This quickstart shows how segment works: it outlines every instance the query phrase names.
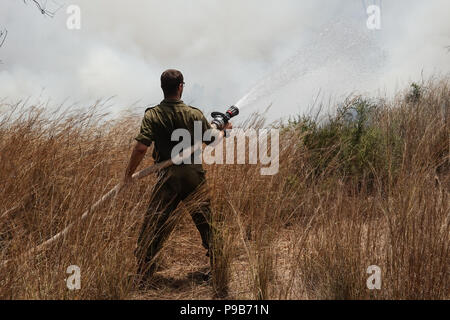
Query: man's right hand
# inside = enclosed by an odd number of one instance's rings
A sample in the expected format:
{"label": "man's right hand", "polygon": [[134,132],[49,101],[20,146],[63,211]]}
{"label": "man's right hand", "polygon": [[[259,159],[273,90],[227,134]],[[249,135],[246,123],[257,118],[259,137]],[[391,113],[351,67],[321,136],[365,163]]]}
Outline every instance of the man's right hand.
{"label": "man's right hand", "polygon": [[124,177],[123,181],[122,181],[124,185],[128,185],[132,183],[133,181],[133,180],[132,176],[128,176],[128,175]]}
{"label": "man's right hand", "polygon": [[131,176],[125,176],[121,182],[120,181],[119,188],[119,192],[120,192],[132,184],[133,180]]}
{"label": "man's right hand", "polygon": [[121,183],[120,184],[120,190],[122,190],[133,182],[132,176],[136,169],[139,165],[144,157],[147,151],[148,147],[140,142],[137,142],[134,148],[131,156],[129,162],[127,169],[125,170],[125,174],[123,179]]}

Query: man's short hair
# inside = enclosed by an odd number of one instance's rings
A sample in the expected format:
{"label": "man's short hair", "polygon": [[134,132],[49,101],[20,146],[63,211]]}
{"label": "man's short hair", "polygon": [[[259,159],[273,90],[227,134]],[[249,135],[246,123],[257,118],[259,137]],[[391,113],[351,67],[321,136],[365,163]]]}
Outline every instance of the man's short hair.
{"label": "man's short hair", "polygon": [[164,71],[161,76],[161,87],[163,91],[166,96],[175,95],[177,92],[179,85],[184,82],[184,79],[182,74],[179,70],[170,69],[165,71]]}

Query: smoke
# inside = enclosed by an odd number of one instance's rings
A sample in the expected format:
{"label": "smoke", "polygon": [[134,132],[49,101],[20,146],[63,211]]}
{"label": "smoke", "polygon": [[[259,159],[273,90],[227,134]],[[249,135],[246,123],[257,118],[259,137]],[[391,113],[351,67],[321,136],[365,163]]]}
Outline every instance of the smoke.
{"label": "smoke", "polygon": [[[0,97],[13,101],[30,96],[37,100],[52,99],[55,103],[67,99],[85,104],[101,98],[113,97],[114,110],[119,111],[130,106],[142,113],[146,105],[155,104],[162,100],[158,77],[167,68],[181,69],[187,79],[184,100],[207,111],[235,103],[252,88],[254,93],[246,107],[246,112],[262,110],[272,103],[269,120],[307,111],[319,93],[324,97],[333,96],[337,99],[351,92],[372,92],[405,85],[409,80],[419,80],[422,74],[447,73],[450,69],[450,53],[444,48],[450,44],[450,3],[444,0],[416,1],[383,1],[381,9],[381,31],[368,30],[366,26],[368,1],[311,0],[307,1],[289,0],[248,0],[244,1],[194,0],[148,1],[76,0],[66,3],[62,0],[48,1],[49,6],[58,2],[64,5],[53,18],[41,16],[34,6],[15,0],[3,0],[0,6],[0,29],[8,29],[8,37],[0,52]],[[69,30],[66,26],[67,14],[66,9],[71,3],[81,7],[81,30]]]}

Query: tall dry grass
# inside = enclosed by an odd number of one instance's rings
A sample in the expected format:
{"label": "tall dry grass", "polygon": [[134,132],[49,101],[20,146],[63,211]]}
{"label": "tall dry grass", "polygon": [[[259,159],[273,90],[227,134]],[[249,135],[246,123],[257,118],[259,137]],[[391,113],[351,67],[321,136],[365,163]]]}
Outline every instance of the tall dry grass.
{"label": "tall dry grass", "polygon": [[[161,253],[158,280],[149,288],[141,291],[131,279],[137,268],[133,253],[139,229],[155,180],[153,176],[140,181],[82,221],[78,218],[91,204],[119,181],[126,165],[140,121],[139,117],[125,116],[107,122],[97,106],[86,111],[68,109],[55,114],[46,114],[41,106],[29,107],[24,103],[0,105],[0,260],[12,260],[7,266],[0,268],[0,297],[6,299],[164,299],[229,298],[269,299],[448,299],[450,286],[448,265],[450,240],[449,201],[449,119],[450,91],[448,79],[429,81],[400,93],[396,99],[371,101],[358,97],[347,100],[340,107],[341,112],[324,122],[309,118],[301,118],[281,126],[280,149],[280,172],[274,176],[261,176],[258,165],[216,165],[206,166],[217,232],[215,262],[211,284],[199,281],[195,275],[198,270],[204,270],[209,263],[200,245],[200,239],[186,212],[187,206],[181,206],[176,214],[180,221]],[[66,236],[39,253],[30,256],[23,254],[60,231],[71,222],[76,225]],[[66,270],[71,264],[81,267],[82,290],[71,291],[65,286]],[[366,287],[367,267],[378,265],[382,271],[382,290],[370,290]],[[153,162],[147,156],[144,166]],[[256,121],[247,125],[262,125]]]}

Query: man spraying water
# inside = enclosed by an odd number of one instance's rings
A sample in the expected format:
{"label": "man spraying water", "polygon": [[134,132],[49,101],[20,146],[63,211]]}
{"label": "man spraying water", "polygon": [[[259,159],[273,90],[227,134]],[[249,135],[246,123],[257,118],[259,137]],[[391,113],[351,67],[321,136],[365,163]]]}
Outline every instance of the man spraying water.
{"label": "man spraying water", "polygon": [[[233,128],[225,113],[225,122],[218,115],[211,125],[200,110],[185,104],[181,99],[184,87],[184,79],[182,73],[176,70],[167,70],[161,76],[161,85],[164,95],[164,100],[158,105],[146,110],[141,126],[139,135],[135,138],[137,142],[132,153],[124,178],[123,185],[128,185],[132,180],[132,176],[143,159],[149,146],[154,143],[153,157],[156,163],[160,163],[171,160],[172,149],[178,144],[170,138],[175,129],[186,129],[194,136],[194,122],[202,122],[202,133],[215,128],[221,130],[219,136],[222,140],[225,130]],[[202,187],[206,186],[205,172],[201,164],[183,164],[171,166],[160,171],[151,198],[138,239],[137,248],[135,252],[138,262],[138,272],[143,283],[150,279],[156,270],[155,258],[175,226],[173,214],[179,203],[195,193]],[[212,250],[212,233],[210,200],[208,196],[196,206],[191,213],[192,218],[202,238],[202,243],[210,258],[211,268],[213,267]],[[191,145],[195,145],[193,140]]]}

